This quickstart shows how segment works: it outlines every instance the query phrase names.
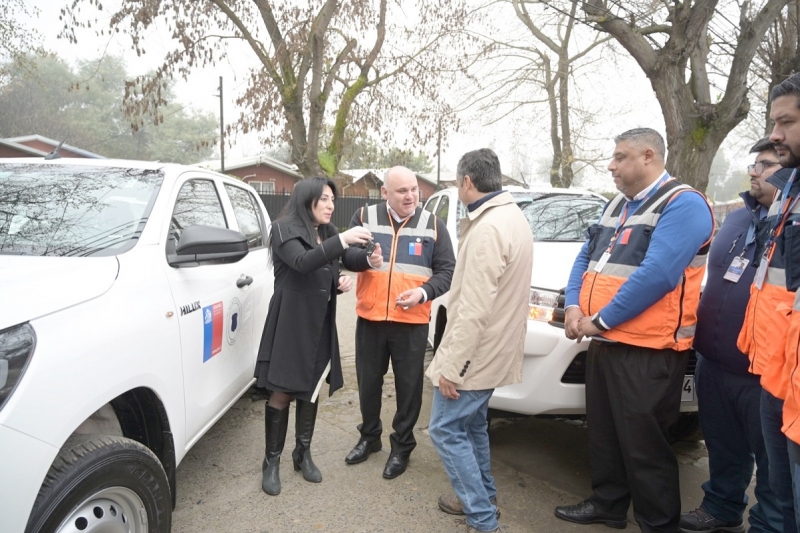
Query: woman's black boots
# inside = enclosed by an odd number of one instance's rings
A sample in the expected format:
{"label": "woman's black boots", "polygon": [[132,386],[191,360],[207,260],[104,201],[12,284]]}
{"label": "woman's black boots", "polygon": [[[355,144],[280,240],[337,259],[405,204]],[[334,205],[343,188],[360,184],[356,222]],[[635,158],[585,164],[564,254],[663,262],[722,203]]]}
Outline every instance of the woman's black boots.
{"label": "woman's black boots", "polygon": [[280,457],[284,447],[288,424],[289,410],[288,406],[280,411],[266,404],[265,415],[265,434],[266,446],[265,455],[262,467],[262,490],[269,495],[278,495],[281,490],[281,486],[279,474]]}
{"label": "woman's black boots", "polygon": [[311,456],[310,450],[310,446],[314,430],[318,404],[298,399],[296,399],[296,446],[292,454],[295,472],[302,470],[303,476],[306,481],[317,483],[322,482],[322,477],[321,473],[314,463]]}

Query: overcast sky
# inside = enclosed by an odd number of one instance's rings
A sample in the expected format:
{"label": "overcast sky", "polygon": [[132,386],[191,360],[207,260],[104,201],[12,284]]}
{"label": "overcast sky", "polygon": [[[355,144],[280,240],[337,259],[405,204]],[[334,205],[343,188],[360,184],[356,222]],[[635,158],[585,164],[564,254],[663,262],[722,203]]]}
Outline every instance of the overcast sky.
{"label": "overcast sky", "polygon": [[[648,126],[664,133],[663,119],[649,82],[633,60],[623,57],[614,62],[608,61],[594,67],[594,73],[581,82],[582,94],[570,94],[574,102],[580,101],[584,108],[597,109],[600,121],[593,128],[593,139],[609,157],[613,149],[613,136],[630,128]],[[442,169],[454,171],[459,158],[465,151],[488,146],[498,151],[505,174],[513,171],[514,148],[528,152],[533,160],[551,156],[552,150],[548,140],[549,119],[544,116],[535,120],[533,113],[519,112],[494,126],[483,126],[486,117],[464,115],[460,132],[451,134],[442,157]],[[141,74],[155,67],[172,47],[164,28],[155,27],[146,38],[146,56],[138,57],[130,48],[130,41],[125,35],[117,35],[103,39],[95,36],[94,29],[78,33],[79,45],[72,45],[56,37],[60,30],[59,9],[67,0],[25,0],[40,9],[39,20],[33,21],[45,40],[44,45],[72,63],[79,59],[95,59],[103,53],[124,56],[130,75]],[[223,104],[226,123],[235,120],[240,113],[233,103],[237,94],[244,90],[248,68],[256,62],[248,48],[239,54],[231,54],[232,59],[211,68],[197,69],[186,82],[177,80],[176,91],[180,103],[218,115],[220,100],[216,96],[219,76],[223,76],[225,98]],[[226,145],[226,160],[256,155],[262,149],[256,135],[237,138],[232,149]],[[581,185],[598,190],[613,190],[613,182],[605,171],[590,174]],[[115,1],[108,0],[103,13],[109,17],[112,10],[107,6]],[[432,156],[436,149],[435,145],[422,148]],[[739,159],[736,164],[746,164],[746,159]]]}

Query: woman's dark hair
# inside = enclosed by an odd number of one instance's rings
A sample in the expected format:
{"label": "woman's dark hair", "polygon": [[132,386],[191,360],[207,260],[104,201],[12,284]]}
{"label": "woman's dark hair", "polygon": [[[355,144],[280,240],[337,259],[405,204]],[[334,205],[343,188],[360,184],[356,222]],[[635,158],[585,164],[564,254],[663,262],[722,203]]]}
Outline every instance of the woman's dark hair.
{"label": "woman's dark hair", "polygon": [[[314,228],[318,226],[319,237],[324,240],[336,234],[336,226],[331,223],[318,225],[314,217],[312,209],[316,206],[326,185],[330,188],[335,198],[337,194],[336,184],[332,180],[322,177],[305,178],[297,182],[287,203],[281,211],[275,221],[296,221],[305,224],[313,243],[317,233]],[[269,241],[269,249],[271,254],[273,238],[272,232],[270,232]]]}

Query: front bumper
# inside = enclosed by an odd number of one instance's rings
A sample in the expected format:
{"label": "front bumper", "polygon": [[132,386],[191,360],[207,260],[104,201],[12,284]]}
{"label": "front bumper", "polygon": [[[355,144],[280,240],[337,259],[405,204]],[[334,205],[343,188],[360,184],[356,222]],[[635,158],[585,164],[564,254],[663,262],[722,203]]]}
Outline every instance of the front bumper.
{"label": "front bumper", "polygon": [[53,461],[58,452],[56,447],[0,424],[0,522],[2,531],[15,532],[24,531],[32,508],[40,488]]}
{"label": "front bumper", "polygon": [[[563,329],[543,322],[529,321],[525,343],[522,383],[497,388],[489,402],[489,408],[528,415],[549,414],[567,414],[580,415],[585,414],[585,388],[583,374],[585,367],[578,358],[587,351],[590,341],[585,339],[579,343],[566,338]],[[696,395],[692,401],[681,401],[681,412],[697,412]],[[687,368],[687,376],[694,374],[694,357]]]}

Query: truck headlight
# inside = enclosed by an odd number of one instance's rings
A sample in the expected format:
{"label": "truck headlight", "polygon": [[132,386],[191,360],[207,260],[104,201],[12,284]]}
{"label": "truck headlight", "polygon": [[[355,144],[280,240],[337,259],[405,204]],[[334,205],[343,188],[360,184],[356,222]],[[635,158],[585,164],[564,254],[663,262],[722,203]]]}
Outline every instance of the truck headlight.
{"label": "truck headlight", "polygon": [[544,322],[548,322],[552,320],[554,308],[557,306],[558,292],[539,289],[531,287],[530,292],[528,319]]}
{"label": "truck headlight", "polygon": [[23,375],[35,348],[36,337],[33,329],[28,323],[0,330],[0,411],[13,392]]}

